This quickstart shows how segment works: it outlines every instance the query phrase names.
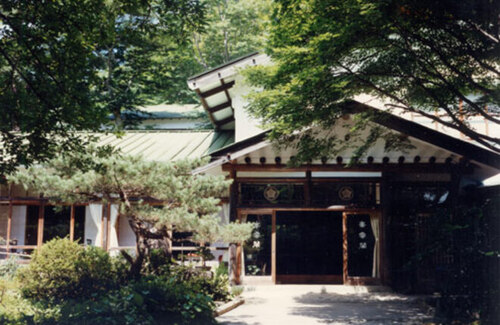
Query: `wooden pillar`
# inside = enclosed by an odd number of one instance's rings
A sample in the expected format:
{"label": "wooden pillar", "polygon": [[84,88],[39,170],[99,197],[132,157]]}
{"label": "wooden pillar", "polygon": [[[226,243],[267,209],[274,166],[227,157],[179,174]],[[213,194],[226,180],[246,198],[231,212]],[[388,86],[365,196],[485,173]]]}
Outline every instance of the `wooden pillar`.
{"label": "wooden pillar", "polygon": [[343,285],[348,284],[348,252],[347,227],[347,213],[343,212],[342,216],[342,220],[343,240]]}
{"label": "wooden pillar", "polygon": [[310,170],[307,170],[306,173],[306,181],[304,185],[305,207],[306,206],[311,206],[311,187],[312,189],[311,180],[311,176],[312,174]]}
{"label": "wooden pillar", "polygon": [[[229,200],[230,208],[230,212],[229,221],[236,221],[238,217],[237,211],[238,195],[238,184],[236,179],[237,173],[233,166],[230,171],[230,178],[234,181],[230,186],[230,196]],[[235,263],[234,274],[234,278],[233,280],[235,284],[241,284],[241,276],[242,272],[241,271],[242,263],[241,259],[242,251],[242,245],[237,243],[236,250]]]}
{"label": "wooden pillar", "polygon": [[391,262],[390,257],[390,236],[389,229],[392,216],[389,215],[390,211],[390,199],[389,190],[390,176],[387,172],[383,172],[380,187],[380,204],[381,208],[380,215],[379,229],[380,265],[380,270],[379,268],[381,284],[390,285],[391,281],[391,276],[389,271]]}
{"label": "wooden pillar", "polygon": [[107,214],[106,225],[107,223],[106,230],[107,228],[106,235],[106,244],[105,246],[107,251],[109,252],[110,247],[111,243],[110,244],[111,230],[111,224],[110,220],[111,212],[111,205],[109,202],[107,205]]}
{"label": "wooden pillar", "polygon": [[233,182],[230,186],[230,202],[229,200],[230,208],[230,214],[229,221],[235,221],[237,218],[237,214],[238,192],[238,183],[236,177],[237,177],[237,173],[235,169],[230,170],[230,177],[233,181]]}
{"label": "wooden pillar", "polygon": [[108,204],[105,205],[105,204],[102,205],[101,222],[100,226],[101,228],[100,243],[100,247],[104,249],[106,249],[104,233],[105,229],[104,228],[104,217],[106,214],[108,210],[107,207],[109,206],[109,202]]}
{"label": "wooden pillar", "polygon": [[383,252],[382,248],[385,241],[383,229],[383,215],[381,211],[376,211],[378,212],[373,212],[375,213],[377,217],[379,230],[378,235],[378,242],[376,243],[378,246],[379,257],[378,255],[379,260],[378,271],[377,269],[379,279],[382,284],[382,280],[385,275],[385,271],[384,267],[385,263],[385,255]]}
{"label": "wooden pillar", "polygon": [[240,243],[238,243],[236,247],[236,260],[235,279],[235,284],[241,284],[242,264],[242,259],[241,261],[242,255],[242,244]]}
{"label": "wooden pillar", "polygon": [[457,210],[456,210],[459,205],[460,184],[463,172],[463,170],[468,163],[466,160],[462,159],[457,165],[452,165],[450,171],[450,176],[451,180],[450,185],[450,205],[451,209],[450,214],[450,220],[453,220],[455,215],[457,214]]}
{"label": "wooden pillar", "polygon": [[70,231],[69,235],[70,241],[73,241],[74,239],[74,235],[75,217],[75,208],[74,204],[71,205],[70,216]]}
{"label": "wooden pillar", "polygon": [[10,247],[11,230],[12,226],[12,216],[13,212],[12,195],[12,186],[13,185],[9,184],[9,201],[8,220],[7,225],[6,244],[6,255],[7,259],[9,257]]}
{"label": "wooden pillar", "polygon": [[271,243],[272,247],[271,248],[271,270],[272,282],[276,284],[276,232],[276,210],[272,210],[272,226]]}
{"label": "wooden pillar", "polygon": [[45,204],[43,200],[40,201],[40,202],[38,214],[38,224],[37,243],[37,247],[39,248],[42,246],[43,242],[44,222],[44,212]]}

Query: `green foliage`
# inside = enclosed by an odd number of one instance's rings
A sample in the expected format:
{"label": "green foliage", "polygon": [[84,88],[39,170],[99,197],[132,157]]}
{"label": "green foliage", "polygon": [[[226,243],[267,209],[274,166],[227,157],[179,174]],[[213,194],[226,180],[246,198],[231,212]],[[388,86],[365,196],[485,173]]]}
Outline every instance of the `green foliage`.
{"label": "green foliage", "polygon": [[[120,128],[125,126],[133,120],[122,120],[121,115],[122,110],[136,110],[139,106],[150,103],[150,99],[161,101],[183,100],[186,96],[185,92],[188,88],[182,75],[178,77],[179,71],[177,60],[183,58],[183,54],[189,47],[189,34],[199,29],[204,24],[204,5],[199,1],[184,0],[150,1],[129,0],[109,2],[102,14],[104,18],[102,29],[106,36],[99,49],[97,59],[100,64],[100,73],[101,81],[96,88],[100,104],[109,109],[113,113],[116,127]],[[174,93],[180,89],[181,98],[175,98]]]}
{"label": "green foliage", "polygon": [[[291,143],[300,150],[297,160],[304,161],[313,158],[332,158],[345,143],[358,139],[357,148],[365,143],[374,144],[373,139],[385,139],[387,149],[394,149],[394,141],[401,141],[386,130],[366,131],[366,121],[373,120],[373,116],[363,115],[349,129],[350,141],[345,141],[344,135],[332,133],[332,126],[345,124],[341,119],[349,110],[349,103],[363,94],[365,99],[374,97],[387,104],[386,108],[419,113],[445,126],[456,129],[498,153],[499,140],[478,133],[460,118],[462,113],[467,117],[478,114],[495,123],[500,122],[495,116],[484,112],[485,105],[497,108],[500,103],[499,67],[500,50],[498,17],[500,8],[495,2],[481,1],[442,1],[308,0],[293,1],[279,0],[275,2],[268,51],[276,65],[269,67],[259,67],[247,72],[250,82],[263,90],[252,95],[250,109],[256,116],[262,118],[276,143]],[[439,115],[433,114],[438,107]]]}
{"label": "green foliage", "polygon": [[[246,227],[242,224],[230,224],[221,228],[216,214],[220,211],[218,196],[220,198],[231,183],[222,176],[193,174],[193,170],[208,161],[201,159],[166,162],[147,161],[141,157],[123,156],[118,153],[106,152],[91,146],[85,150],[70,154],[64,154],[47,162],[43,165],[26,169],[9,176],[9,181],[22,184],[42,193],[50,193],[54,202],[87,202],[91,200],[108,200],[120,205],[119,214],[127,219],[138,239],[136,260],[128,259],[131,263],[131,272],[138,276],[150,251],[152,240],[163,241],[170,238],[172,231],[186,231],[194,233],[194,238],[201,244],[214,241],[231,232],[239,236],[238,240],[245,240],[244,236],[250,236],[251,232],[240,230]],[[154,206],[142,203],[144,198],[163,202],[164,206]]]}
{"label": "green foliage", "polygon": [[195,58],[205,70],[227,62],[233,59],[264,48],[267,37],[267,30],[270,19],[270,14],[271,0],[254,0],[250,1],[230,0],[204,0],[207,7],[207,25],[202,33],[193,33],[193,45]]}
{"label": "green foliage", "polygon": [[231,288],[231,294],[234,296],[239,296],[243,293],[244,289],[244,287],[242,286],[234,286],[232,287]]}
{"label": "green foliage", "polygon": [[190,266],[177,265],[172,267],[170,275],[171,278],[184,283],[190,287],[193,291],[202,293],[210,297],[215,301],[228,301],[231,296],[229,284],[229,279],[227,274],[217,274],[213,276],[202,270],[198,270]]}
{"label": "green foliage", "polygon": [[34,252],[31,263],[17,274],[23,296],[30,299],[51,302],[55,302],[75,298],[87,298],[106,291],[115,286],[117,277],[108,254],[100,248],[93,247],[85,248],[67,239],[53,239]]}
{"label": "green foliage", "polygon": [[2,261],[0,261],[0,278],[12,279],[16,274],[18,269],[19,269],[19,265],[17,262],[17,258],[12,256],[11,257]]}
{"label": "green foliage", "polygon": [[215,277],[219,277],[224,275],[228,276],[229,275],[228,268],[226,265],[226,263],[222,263],[221,261],[215,271]]}
{"label": "green foliage", "polygon": [[61,143],[65,149],[78,150],[83,145],[81,135],[74,134],[75,130],[99,130],[108,120],[109,113],[115,113],[117,127],[122,127],[120,116],[121,109],[135,110],[139,105],[147,105],[152,97],[154,101],[193,99],[193,95],[185,96],[188,91],[184,74],[179,73],[179,69],[190,69],[194,64],[177,64],[190,50],[189,35],[200,28],[204,21],[204,6],[199,0],[93,0],[85,1],[73,0],[51,1],[41,3],[37,0],[15,1],[2,0],[0,4],[0,23],[2,36],[0,40],[0,80],[3,85],[0,98],[0,133],[3,144],[1,156],[10,158],[0,160],[0,173],[12,172],[18,164],[25,165],[52,157]]}
{"label": "green foliage", "polygon": [[250,238],[252,234],[252,232],[255,227],[255,223],[229,223],[222,231],[221,237],[225,243],[230,243],[241,244]]}
{"label": "green foliage", "polygon": [[[205,273],[188,268],[170,268],[164,265],[156,268],[156,275],[151,272],[136,279],[126,278],[119,271],[123,263],[119,260],[111,260],[108,254],[102,250],[95,248],[86,249],[66,239],[54,239],[34,253],[33,260],[30,265],[19,273],[18,281],[1,279],[0,286],[0,324],[37,324],[41,325],[58,324],[142,324],[146,325],[161,324],[201,324],[215,324],[213,317],[214,304],[213,299],[226,300],[230,296],[227,276],[207,277]],[[150,266],[161,262],[164,257],[159,250],[157,256],[150,259]]]}
{"label": "green foliage", "polygon": [[65,148],[77,148],[81,141],[71,131],[81,129],[97,130],[106,119],[105,108],[96,105],[91,87],[98,81],[98,66],[95,60],[96,46],[102,38],[100,30],[102,19],[101,13],[105,10],[105,1],[100,0],[78,1],[49,1],[42,5],[36,0],[25,1],[0,1],[0,22],[2,33],[0,40],[0,79],[2,86],[0,101],[0,133],[3,145],[1,156],[10,158],[0,161],[0,173],[4,174],[14,169],[17,165],[45,159],[55,152],[55,146],[62,143]]}
{"label": "green foliage", "polygon": [[215,324],[212,314],[214,306],[212,299],[202,293],[196,291],[188,285],[175,280],[156,276],[145,276],[139,280],[131,282],[118,289],[94,294],[90,298],[69,299],[56,304],[48,304],[44,302],[31,302],[18,296],[13,298],[10,302],[0,305],[0,323],[5,325],[36,324],[40,325],[59,324],[69,325],[76,324],[95,324],[99,323],[120,325],[125,324],[134,324],[146,325],[163,324],[167,325],[196,324],[202,325]]}

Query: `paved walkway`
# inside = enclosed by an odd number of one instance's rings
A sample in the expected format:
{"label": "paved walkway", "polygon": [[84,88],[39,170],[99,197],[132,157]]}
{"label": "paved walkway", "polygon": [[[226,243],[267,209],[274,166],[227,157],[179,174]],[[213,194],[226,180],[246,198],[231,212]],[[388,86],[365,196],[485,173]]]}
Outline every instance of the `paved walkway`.
{"label": "paved walkway", "polygon": [[[274,286],[261,286],[247,287],[244,292],[245,304],[217,318],[221,325],[274,325],[345,324],[424,324],[432,319],[421,306],[417,297],[400,295],[389,292],[379,287],[368,287],[305,285],[278,285]],[[377,292],[367,292],[372,290]]]}

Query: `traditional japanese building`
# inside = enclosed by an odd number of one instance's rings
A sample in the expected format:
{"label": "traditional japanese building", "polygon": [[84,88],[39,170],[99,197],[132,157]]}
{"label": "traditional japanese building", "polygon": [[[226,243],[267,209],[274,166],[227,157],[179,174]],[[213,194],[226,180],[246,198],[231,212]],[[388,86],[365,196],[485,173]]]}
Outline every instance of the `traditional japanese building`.
{"label": "traditional japanese building", "polygon": [[[216,130],[234,130],[235,143],[210,153],[212,162],[197,172],[221,174],[233,179],[229,199],[229,220],[256,222],[258,226],[251,240],[244,245],[242,262],[237,266],[245,283],[260,278],[260,282],[279,283],[394,284],[403,278],[412,283],[401,285],[419,286],[423,290],[432,290],[438,280],[437,268],[453,261],[445,252],[436,251],[417,265],[413,264],[410,277],[401,276],[413,256],[420,254],[425,247],[422,243],[432,241],[430,229],[438,214],[446,213],[451,215],[465,189],[480,186],[484,180],[499,173],[500,155],[484,148],[457,132],[445,129],[418,115],[385,113],[384,104],[367,96],[360,96],[345,105],[351,112],[374,111],[381,115],[370,124],[383,127],[408,138],[412,145],[410,150],[385,152],[382,138],[372,145],[365,156],[354,164],[347,164],[355,154],[351,148],[345,150],[332,159],[322,159],[291,168],[288,163],[296,153],[292,148],[280,149],[266,139],[266,130],[259,129],[259,122],[248,115],[245,109],[246,97],[250,90],[238,71],[244,67],[269,64],[269,59],[266,55],[255,53],[188,79],[188,84],[198,95]],[[489,124],[482,118],[473,118],[469,122],[477,131],[500,136],[498,125]],[[339,139],[350,140],[344,137],[352,120],[352,115],[345,115],[341,122],[331,127]]]}
{"label": "traditional japanese building", "polygon": [[[221,221],[236,220],[258,223],[251,240],[238,249],[237,269],[241,281],[276,283],[393,284],[401,279],[400,274],[411,257],[426,248],[419,245],[430,237],[429,227],[439,213],[451,213],[466,188],[482,187],[482,182],[500,173],[500,155],[477,144],[459,133],[445,129],[417,115],[384,113],[383,103],[361,95],[345,105],[354,113],[371,110],[381,113],[371,123],[407,137],[413,147],[409,150],[385,152],[383,139],[374,143],[363,158],[354,164],[347,164],[353,156],[353,150],[347,149],[332,159],[322,159],[291,168],[288,163],[296,153],[293,148],[281,149],[268,141],[258,122],[245,111],[246,97],[250,90],[239,72],[242,67],[270,63],[266,55],[254,53],[188,79],[188,84],[198,95],[213,129],[199,129],[203,121],[198,113],[183,114],[183,108],[176,108],[175,114],[155,112],[157,119],[148,116],[149,130],[127,131],[121,139],[111,135],[102,135],[99,142],[117,146],[126,154],[141,154],[151,160],[174,160],[178,158],[210,156],[212,161],[195,172],[223,175],[234,180],[223,201]],[[67,236],[88,245],[97,245],[109,250],[133,249],[135,240],[127,222],[118,217],[116,206],[96,202],[54,210],[36,193],[24,192],[20,186],[3,186],[0,195],[0,236],[6,240],[0,247],[6,254],[29,252],[49,239],[59,236]],[[408,284],[431,288],[437,284],[436,267],[452,262],[453,257],[439,251],[410,271],[416,281]],[[499,137],[499,126],[477,117],[469,122],[475,129]],[[338,125],[332,126],[339,138],[349,141],[345,136],[353,115],[346,114]],[[226,244],[218,251],[228,259]],[[498,196],[498,191],[490,190],[488,195]]]}

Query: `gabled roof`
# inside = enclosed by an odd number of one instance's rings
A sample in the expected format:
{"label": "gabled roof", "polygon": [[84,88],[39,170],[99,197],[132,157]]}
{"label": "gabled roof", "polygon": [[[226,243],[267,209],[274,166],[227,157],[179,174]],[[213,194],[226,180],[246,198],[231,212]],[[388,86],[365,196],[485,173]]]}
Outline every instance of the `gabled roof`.
{"label": "gabled roof", "polygon": [[[135,110],[124,110],[121,114],[124,119],[131,117],[137,119],[197,119],[206,117],[206,113],[202,107],[198,104],[159,104],[157,105],[147,105],[139,107]],[[110,114],[110,119],[114,120],[114,115]]]}
{"label": "gabled roof", "polygon": [[121,136],[117,136],[113,134],[94,134],[98,139],[98,145],[111,145],[125,154],[134,155],[142,155],[145,159],[155,161],[168,161],[186,158],[197,158],[208,155],[217,150],[234,142],[234,136],[232,132],[217,132],[213,130],[164,130],[160,131],[127,131]]}
{"label": "gabled roof", "polygon": [[247,66],[262,64],[269,61],[269,57],[265,55],[254,52],[226,63],[222,65],[189,78],[188,83],[189,88],[196,92],[212,123],[216,129],[225,130],[234,130],[235,126],[234,111],[232,100],[234,99],[233,91],[238,70]]}
{"label": "gabled roof", "polygon": [[494,168],[500,169],[500,154],[499,154],[467,141],[462,140],[434,130],[414,122],[399,117],[387,112],[381,111],[370,106],[354,101],[352,101],[346,104],[347,109],[356,112],[366,111],[369,110],[375,112],[374,118],[374,122],[394,130],[450,151]]}
{"label": "gabled roof", "polygon": [[[355,101],[352,101],[346,104],[346,110],[357,113],[369,110],[374,112],[374,122],[385,127],[409,136],[422,142],[437,147],[435,150],[445,149],[439,152],[448,156],[450,152],[459,158],[462,157],[480,163],[500,171],[500,155],[492,151],[466,141],[456,138],[405,119]],[[270,142],[266,139],[268,132],[266,131],[249,138],[221,148],[211,153],[212,161],[208,166],[199,169],[198,172],[202,172],[209,169],[246,156],[270,146]]]}

